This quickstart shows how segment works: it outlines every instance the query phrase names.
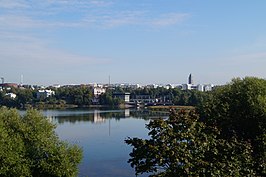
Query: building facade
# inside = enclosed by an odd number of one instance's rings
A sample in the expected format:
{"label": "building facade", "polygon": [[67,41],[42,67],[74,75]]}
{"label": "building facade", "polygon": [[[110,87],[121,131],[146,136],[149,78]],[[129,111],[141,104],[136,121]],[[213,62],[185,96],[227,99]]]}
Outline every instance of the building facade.
{"label": "building facade", "polygon": [[37,99],[43,98],[44,99],[49,97],[55,94],[55,92],[51,90],[38,90],[37,95]]}
{"label": "building facade", "polygon": [[121,99],[126,103],[130,102],[130,93],[114,93],[113,96],[114,98],[118,98]]}

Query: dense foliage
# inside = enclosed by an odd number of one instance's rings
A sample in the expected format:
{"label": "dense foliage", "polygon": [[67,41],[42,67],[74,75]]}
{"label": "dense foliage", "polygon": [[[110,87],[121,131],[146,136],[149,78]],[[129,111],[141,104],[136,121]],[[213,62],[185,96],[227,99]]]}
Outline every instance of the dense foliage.
{"label": "dense foliage", "polygon": [[206,123],[210,126],[215,126],[219,127],[220,131],[220,137],[226,140],[231,137],[235,137],[240,140],[251,143],[253,153],[252,154],[254,168],[259,176],[266,176],[266,80],[250,77],[243,79],[235,79],[229,84],[216,90],[213,95],[213,99],[212,99],[205,105],[203,110],[202,117]]}
{"label": "dense foliage", "polygon": [[[35,91],[31,89],[23,89],[11,88],[11,90],[5,90],[0,92],[0,105],[10,107],[20,107],[22,105],[29,104],[33,103],[34,97],[35,94],[36,96],[36,91]],[[17,97],[15,99],[9,98],[11,97],[4,95],[7,93],[12,93],[16,94]]]}
{"label": "dense foliage", "polygon": [[135,169],[136,174],[147,173],[152,174],[149,176],[266,176],[265,166],[266,148],[266,81],[262,79],[252,78],[245,78],[243,79],[235,79],[229,84],[216,90],[212,95],[209,101],[204,104],[199,114],[193,111],[180,111],[176,113],[172,111],[168,119],[153,120],[146,126],[149,130],[150,139],[128,138],[125,142],[133,147],[129,162]]}
{"label": "dense foliage", "polygon": [[13,176],[24,176],[45,177],[49,176],[58,177],[71,177],[77,175],[77,166],[80,162],[82,157],[82,152],[80,148],[75,145],[70,145],[62,141],[60,141],[54,131],[55,126],[39,113],[34,110],[29,110],[24,116],[20,116],[16,110],[12,109],[0,108],[0,176],[6,177]]}
{"label": "dense foliage", "polygon": [[93,98],[92,88],[83,86],[77,87],[77,86],[75,87],[62,87],[55,90],[55,98],[58,100],[64,100],[67,104],[84,105],[90,105]]}
{"label": "dense foliage", "polygon": [[[155,99],[159,100],[164,103],[172,105],[191,106],[197,106],[202,105],[209,96],[209,92],[202,92],[195,90],[182,90],[179,88],[171,88],[167,89],[162,87],[154,88],[139,88],[135,89],[129,88],[122,88],[118,87],[114,88],[107,88],[106,93],[100,95],[95,97],[93,94],[92,87],[80,85],[81,86],[65,86],[58,88],[49,87],[51,88],[47,88],[55,91],[55,94],[49,97],[45,98],[43,97],[37,98],[37,93],[40,88],[34,89],[30,87],[26,88],[23,87],[19,88],[11,88],[10,90],[4,89],[0,93],[0,105],[9,107],[22,108],[35,107],[39,108],[50,107],[60,108],[68,105],[87,106],[94,104],[98,104],[112,106],[117,106],[124,102],[123,100],[113,97],[113,93],[120,93],[129,92],[131,96],[132,100],[139,96],[145,96],[151,99]],[[12,93],[16,94],[16,98],[12,98],[5,95],[8,93]],[[92,101],[97,99],[97,102]]]}
{"label": "dense foliage", "polygon": [[[10,107],[22,108],[31,107],[40,107],[40,108],[44,107],[48,105],[54,105],[54,107],[62,107],[66,105],[66,104],[73,105],[91,105],[93,97],[92,90],[91,88],[82,86],[72,86],[74,87],[71,87],[51,88],[48,89],[55,91],[55,95],[49,96],[51,97],[43,98],[44,97],[37,98],[37,91],[40,89],[24,88],[12,88],[9,90],[4,89],[0,94],[0,105]],[[6,93],[12,93],[16,94],[16,98],[12,98],[8,96],[6,96]]]}
{"label": "dense foliage", "polygon": [[115,107],[120,105],[121,104],[125,102],[122,99],[118,98],[114,98],[113,95],[113,91],[109,90],[107,90],[106,93],[103,94],[99,96],[99,104],[103,105],[107,105],[111,107]]}

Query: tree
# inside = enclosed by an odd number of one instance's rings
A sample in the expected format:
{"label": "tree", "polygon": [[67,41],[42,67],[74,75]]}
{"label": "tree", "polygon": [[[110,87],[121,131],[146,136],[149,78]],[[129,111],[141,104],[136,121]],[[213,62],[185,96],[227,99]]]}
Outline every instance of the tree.
{"label": "tree", "polygon": [[56,127],[38,112],[34,110],[28,110],[25,116],[20,116],[16,110],[12,109],[0,108],[0,176],[28,176],[41,177],[50,176],[57,177],[58,176],[67,177],[77,176],[77,166],[80,162],[82,157],[82,152],[80,148],[75,145],[71,145],[59,140],[59,139],[54,130]]}
{"label": "tree", "polygon": [[220,137],[224,139],[227,139],[235,136],[238,139],[251,143],[253,152],[252,154],[254,165],[256,172],[259,176],[266,176],[266,80],[252,77],[247,77],[243,79],[238,78],[232,80],[232,82],[225,86],[216,89],[216,90],[213,94],[212,98],[208,103],[203,106],[202,113],[202,118],[208,125],[212,126],[216,126],[220,128],[221,132]]}
{"label": "tree", "polygon": [[75,86],[71,87],[62,87],[57,89],[55,94],[55,98],[58,100],[63,100],[68,104],[75,104],[81,106],[86,105],[90,105],[93,97],[92,89],[90,87],[78,86]]}
{"label": "tree", "polygon": [[114,98],[113,96],[113,92],[109,90],[107,90],[107,92],[100,95],[99,98],[99,103],[103,105],[107,105],[111,107],[116,107],[123,103],[123,100],[120,98]]}
{"label": "tree", "polygon": [[266,80],[251,77],[247,77],[243,79],[235,79],[230,83],[222,87],[218,88],[212,93],[207,102],[200,106],[201,110],[197,109],[198,114],[193,111],[181,111],[177,113],[171,112],[169,119],[164,120],[162,119],[152,121],[146,126],[149,130],[150,139],[128,138],[125,142],[133,147],[131,157],[128,162],[135,168],[136,174],[148,172],[155,176],[266,176]]}
{"label": "tree", "polygon": [[136,175],[144,173],[150,173],[150,176],[166,177],[181,176],[244,176],[248,174],[254,174],[251,168],[252,164],[250,155],[251,151],[249,144],[238,140],[234,138],[229,139],[225,141],[222,139],[218,138],[219,132],[216,127],[207,127],[204,123],[199,121],[199,115],[194,112],[196,111],[184,111],[182,110],[178,112],[171,111],[169,118],[165,120],[161,119],[151,121],[147,126],[149,130],[150,139],[129,138],[124,141],[133,147],[132,153],[129,153],[131,157],[128,162],[135,168]]}
{"label": "tree", "polygon": [[28,89],[21,89],[17,91],[17,100],[18,104],[23,104],[23,105],[27,103],[31,103],[33,99],[33,94],[32,90]]}

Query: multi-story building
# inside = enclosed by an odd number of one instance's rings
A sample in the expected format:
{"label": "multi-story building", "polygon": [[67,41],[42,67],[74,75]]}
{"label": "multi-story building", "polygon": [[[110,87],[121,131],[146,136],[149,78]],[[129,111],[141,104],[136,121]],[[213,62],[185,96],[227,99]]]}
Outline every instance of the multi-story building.
{"label": "multi-story building", "polygon": [[130,102],[130,93],[114,93],[113,96],[115,98],[120,98],[121,99],[126,103]]}
{"label": "multi-story building", "polygon": [[213,85],[211,84],[207,84],[209,85],[204,85],[204,91],[211,91],[213,89]]}
{"label": "multi-story building", "polygon": [[106,92],[106,88],[100,87],[93,87],[93,93],[94,97],[99,97],[100,95],[105,93]]}
{"label": "multi-story building", "polygon": [[38,90],[37,95],[37,99],[44,98],[42,99],[47,98],[55,94],[55,92],[51,90]]}
{"label": "multi-story building", "polygon": [[188,83],[186,84],[182,84],[182,85],[181,89],[184,90],[191,90],[206,91],[211,91],[213,89],[213,85],[211,84],[201,84],[195,85],[194,83],[192,74],[189,74],[188,81]]}

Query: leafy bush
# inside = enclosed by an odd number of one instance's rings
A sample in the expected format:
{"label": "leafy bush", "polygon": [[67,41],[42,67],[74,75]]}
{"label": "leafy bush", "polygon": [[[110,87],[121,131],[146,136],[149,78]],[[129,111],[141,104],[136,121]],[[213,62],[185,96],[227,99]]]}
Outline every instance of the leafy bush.
{"label": "leafy bush", "polygon": [[77,166],[80,162],[82,158],[82,150],[75,145],[71,145],[59,140],[59,139],[54,130],[56,126],[51,123],[36,110],[28,110],[25,116],[20,116],[18,112],[14,109],[0,108],[0,176],[24,176],[45,177],[49,176],[56,177],[69,177],[76,176],[78,171]]}

